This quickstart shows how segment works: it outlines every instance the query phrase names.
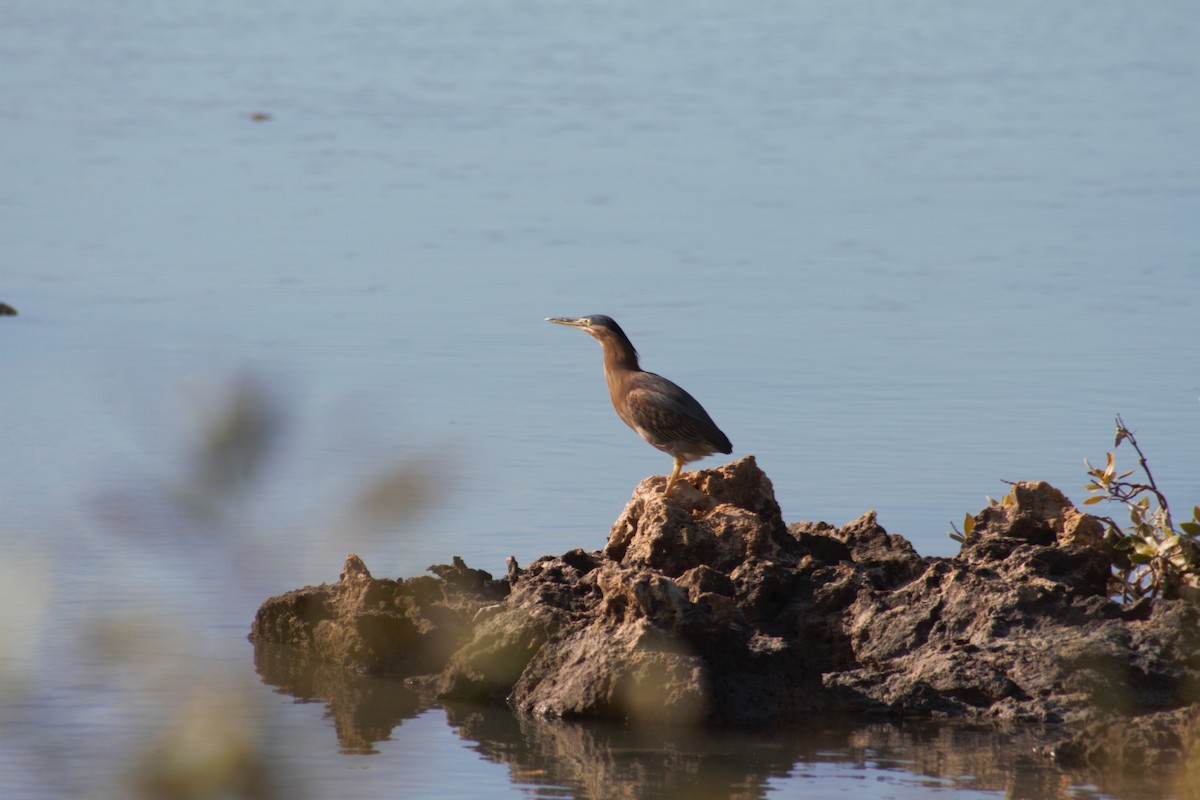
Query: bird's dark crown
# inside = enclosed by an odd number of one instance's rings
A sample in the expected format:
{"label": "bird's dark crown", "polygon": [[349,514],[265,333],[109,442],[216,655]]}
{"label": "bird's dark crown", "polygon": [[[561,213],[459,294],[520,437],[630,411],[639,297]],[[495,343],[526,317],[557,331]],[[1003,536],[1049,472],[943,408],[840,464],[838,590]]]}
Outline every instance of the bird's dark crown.
{"label": "bird's dark crown", "polygon": [[581,321],[585,323],[588,327],[607,329],[622,336],[625,336],[624,332],[614,319],[606,315],[598,314],[600,315],[589,315],[581,318]]}

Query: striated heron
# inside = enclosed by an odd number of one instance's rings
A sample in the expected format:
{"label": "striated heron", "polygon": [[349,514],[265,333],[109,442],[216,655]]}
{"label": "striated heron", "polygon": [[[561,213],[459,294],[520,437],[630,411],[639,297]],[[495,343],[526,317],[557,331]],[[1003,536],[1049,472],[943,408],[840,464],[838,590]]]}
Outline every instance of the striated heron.
{"label": "striated heron", "polygon": [[674,468],[663,495],[669,497],[683,465],[717,452],[727,454],[732,452],[732,444],[703,408],[690,394],[674,383],[656,374],[644,371],[639,367],[638,354],[628,337],[613,319],[602,314],[576,318],[547,318],[548,322],[580,328],[599,342],[603,348],[605,375],[612,403],[619,417],[652,446],[674,457]]}

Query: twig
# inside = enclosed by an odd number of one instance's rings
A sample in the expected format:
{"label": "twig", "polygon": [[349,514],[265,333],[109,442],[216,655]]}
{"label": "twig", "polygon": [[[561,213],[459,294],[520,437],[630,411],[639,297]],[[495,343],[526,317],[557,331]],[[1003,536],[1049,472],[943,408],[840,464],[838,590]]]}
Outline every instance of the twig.
{"label": "twig", "polygon": [[1145,456],[1139,445],[1133,432],[1126,427],[1120,415],[1116,415],[1117,433],[1114,449],[1118,446],[1122,440],[1128,439],[1138,456],[1139,464],[1149,483],[1145,484],[1127,484],[1132,488],[1141,491],[1149,491],[1154,494],[1163,513],[1165,526],[1169,528],[1173,527],[1168,503],[1165,497],[1158,488]]}

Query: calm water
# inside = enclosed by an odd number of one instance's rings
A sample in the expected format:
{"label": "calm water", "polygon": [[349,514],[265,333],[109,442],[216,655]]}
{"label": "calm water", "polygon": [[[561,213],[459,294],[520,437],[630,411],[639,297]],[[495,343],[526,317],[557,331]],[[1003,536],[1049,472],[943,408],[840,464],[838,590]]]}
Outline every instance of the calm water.
{"label": "calm water", "polygon": [[[528,756],[554,738],[544,731],[482,732],[439,707],[421,707],[364,755],[343,754],[322,704],[295,704],[260,684],[243,634],[264,596],[335,577],[346,552],[358,551],[377,575],[412,575],[455,554],[486,570],[579,546],[598,548],[636,482],[671,465],[618,422],[606,399],[598,347],[583,334],[543,323],[544,316],[606,312],[621,321],[651,368],[683,384],[702,401],[742,454],[753,453],[773,480],[786,518],[847,522],[869,509],[927,554],[950,554],[949,525],[1006,490],[1003,480],[1048,479],[1081,502],[1082,458],[1104,459],[1117,411],[1135,429],[1162,486],[1182,509],[1200,500],[1200,150],[1200,18],[1192,2],[853,3],[589,2],[210,2],[166,4],[6,0],[0,8],[0,226],[0,298],[21,312],[0,320],[0,541],[6,601],[0,619],[0,795],[37,797],[80,790],[117,796],[175,741],[227,741],[220,727],[188,729],[189,710],[235,696],[266,762],[292,764],[315,794],[376,795],[382,786],[417,797],[598,796],[551,757]],[[998,745],[859,734],[854,726],[821,745],[705,742],[690,763],[769,764],[741,775],[743,796],[917,796],[954,786],[1024,797],[1019,759],[994,757],[995,769],[914,767],[924,753]],[[265,390],[275,437],[255,482],[215,510],[177,502],[195,483],[205,421],[240,380]],[[687,782],[662,764],[681,744],[634,762],[608,733],[582,728],[583,748],[624,774],[645,777],[634,796],[679,796]],[[408,501],[405,513],[366,518],[355,498],[382,476]],[[1075,775],[1059,782],[1069,797],[1100,791]]]}

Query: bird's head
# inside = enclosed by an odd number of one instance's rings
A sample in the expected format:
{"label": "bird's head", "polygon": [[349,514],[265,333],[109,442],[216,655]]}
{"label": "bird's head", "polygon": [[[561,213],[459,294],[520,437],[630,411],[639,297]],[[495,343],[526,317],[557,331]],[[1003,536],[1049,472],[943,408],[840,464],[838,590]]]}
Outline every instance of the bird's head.
{"label": "bird's head", "polygon": [[595,338],[599,339],[606,334],[617,334],[624,337],[624,332],[612,318],[605,315],[591,315],[576,318],[560,317],[552,317],[545,320],[553,323],[580,328]]}
{"label": "bird's head", "polygon": [[579,328],[583,330],[595,339],[607,350],[612,349],[619,352],[629,352],[636,359],[637,353],[629,339],[617,323],[611,317],[604,315],[590,315],[576,318],[559,317],[547,318],[548,322]]}

